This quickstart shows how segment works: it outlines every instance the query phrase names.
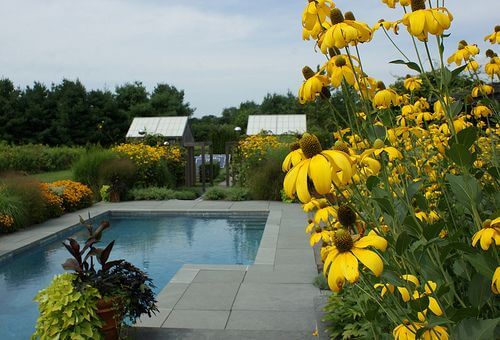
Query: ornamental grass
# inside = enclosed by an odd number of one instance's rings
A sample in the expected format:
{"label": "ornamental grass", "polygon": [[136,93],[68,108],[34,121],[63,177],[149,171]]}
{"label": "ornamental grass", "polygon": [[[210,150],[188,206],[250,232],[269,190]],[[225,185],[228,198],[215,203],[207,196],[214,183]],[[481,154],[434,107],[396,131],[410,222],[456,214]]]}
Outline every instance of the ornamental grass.
{"label": "ornamental grass", "polygon": [[[499,191],[499,107],[492,84],[500,78],[499,58],[494,50],[498,45],[498,26],[484,37],[486,43],[461,41],[451,55],[444,52],[455,18],[442,1],[403,0],[381,1],[393,10],[393,21],[381,20],[371,26],[356,19],[353,13],[345,13],[329,0],[307,1],[302,20],[303,40],[313,40],[316,53],[322,53],[327,61],[314,72],[310,67],[303,67],[304,81],[299,90],[299,102],[329,101],[331,91],[342,91],[347,114],[342,116],[332,104],[332,116],[337,122],[333,145],[322,145],[314,135],[305,133],[283,162],[284,190],[288,197],[300,200],[308,217],[306,230],[311,246],[319,247],[325,276],[332,294],[324,318],[330,322],[331,338],[460,339],[498,338],[500,263],[498,248],[500,244]],[[369,75],[370,70],[363,66],[363,46],[370,43],[374,34],[384,34],[401,58],[390,62],[408,69],[409,75],[396,87],[389,87]],[[398,45],[393,34],[409,34],[412,45],[409,51]]]}

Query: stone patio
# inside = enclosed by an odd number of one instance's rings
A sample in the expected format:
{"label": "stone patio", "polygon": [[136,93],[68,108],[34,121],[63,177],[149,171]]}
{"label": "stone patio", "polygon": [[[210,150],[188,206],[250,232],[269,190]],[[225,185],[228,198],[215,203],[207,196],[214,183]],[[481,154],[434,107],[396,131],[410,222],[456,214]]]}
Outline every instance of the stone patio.
{"label": "stone patio", "polygon": [[229,265],[207,265],[185,264],[176,274],[158,296],[159,313],[151,318],[142,318],[130,332],[132,337],[154,339],[294,339],[315,338],[311,335],[316,328],[315,300],[321,293],[312,283],[317,274],[313,250],[309,247],[307,238],[304,233],[305,215],[297,204],[285,204],[278,202],[252,201],[238,202],[210,201],[172,201],[141,201],[117,203],[99,203],[90,208],[58,218],[13,234],[0,237],[0,258],[13,255],[24,247],[62,232],[77,221],[79,213],[83,217],[94,216],[109,211],[137,211],[148,212],[175,211],[187,213],[200,212],[218,212],[234,214],[269,211],[267,222],[254,264],[249,266]]}

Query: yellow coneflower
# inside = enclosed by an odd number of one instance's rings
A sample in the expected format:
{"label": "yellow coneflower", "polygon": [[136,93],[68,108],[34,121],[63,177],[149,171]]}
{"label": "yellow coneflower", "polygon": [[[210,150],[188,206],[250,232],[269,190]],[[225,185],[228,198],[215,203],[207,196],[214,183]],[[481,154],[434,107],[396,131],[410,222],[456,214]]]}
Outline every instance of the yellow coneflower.
{"label": "yellow coneflower", "polygon": [[399,98],[397,93],[392,89],[387,89],[383,82],[378,82],[377,86],[378,90],[373,98],[372,103],[374,108],[381,109],[385,109],[390,107],[399,105]]}
{"label": "yellow coneflower", "polygon": [[494,294],[500,294],[500,266],[496,268],[496,269],[493,276],[491,285],[491,289]]}
{"label": "yellow coneflower", "polygon": [[302,69],[305,80],[299,89],[298,95],[300,104],[303,104],[310,101],[314,101],[317,97],[321,95],[323,89],[328,83],[328,79],[326,76],[319,73],[314,73],[311,68],[307,66]]}
{"label": "yellow coneflower", "polygon": [[[378,283],[373,286],[377,289],[382,287],[381,292],[381,297],[384,297],[386,293],[394,293],[396,287],[404,302],[407,302],[411,300],[412,293],[411,294],[407,287],[411,287],[412,292],[413,291],[421,284],[416,276],[409,274],[400,276],[406,282],[406,286],[399,286],[395,287],[394,285],[390,284],[382,284]],[[411,283],[411,285],[408,284]]]}
{"label": "yellow coneflower", "polygon": [[491,58],[489,63],[488,63],[484,66],[486,74],[487,74],[493,79],[496,74],[497,78],[500,78],[500,58],[498,57],[494,57],[492,58]]}
{"label": "yellow coneflower", "polygon": [[325,33],[320,38],[319,45],[322,52],[326,54],[327,50],[334,47],[340,49],[345,47],[350,44],[355,45],[359,42],[363,42],[371,39],[371,29],[366,24],[358,22],[354,20],[346,20],[340,10],[336,8],[331,10],[330,16],[332,23],[327,29]]}
{"label": "yellow coneflower", "polygon": [[480,51],[477,45],[468,45],[466,41],[463,40],[458,43],[458,49],[452,55],[451,54],[447,60],[448,64],[454,63],[459,66],[463,63],[461,62],[466,62],[472,57],[478,54]]}
{"label": "yellow coneflower", "polygon": [[331,290],[337,292],[341,290],[346,280],[353,284],[359,279],[358,260],[377,276],[380,276],[383,270],[383,262],[379,255],[373,251],[366,249],[369,245],[381,251],[385,251],[387,247],[387,241],[382,237],[371,230],[369,234],[354,241],[348,230],[340,229],[333,234],[333,245],[324,247],[323,256],[325,258],[323,271],[328,280],[328,284]]}
{"label": "yellow coneflower", "polygon": [[330,12],[331,9],[335,7],[335,4],[330,0],[317,0],[313,1],[309,1],[304,9],[302,17],[303,34],[303,38],[307,40],[311,37],[317,39],[318,35],[322,29],[322,25],[325,21]]}
{"label": "yellow coneflower", "polygon": [[294,197],[296,192],[299,199],[302,203],[306,203],[310,201],[311,197],[308,186],[308,178],[311,179],[315,189],[318,194],[326,194],[330,192],[332,185],[332,181],[338,185],[346,185],[351,179],[353,174],[352,161],[350,157],[342,151],[334,150],[323,150],[319,141],[316,136],[305,133],[300,141],[300,146],[306,158],[290,170],[286,175],[284,181],[284,191],[290,197]]}
{"label": "yellow coneflower", "polygon": [[[395,340],[416,340],[416,334],[419,329],[424,328],[427,324],[420,322],[409,322],[408,320],[404,320],[403,324],[398,325],[393,331],[393,335]],[[432,340],[448,340],[449,336],[445,327],[441,326],[433,326],[425,331],[421,336],[421,339]]]}
{"label": "yellow coneflower", "polygon": [[500,25],[496,25],[498,26],[495,26],[494,31],[493,33],[488,35],[484,37],[484,41],[488,41],[487,40],[492,44],[500,44]]}
{"label": "yellow coneflower", "polygon": [[479,95],[486,96],[491,95],[494,91],[493,87],[491,85],[485,84],[481,84],[476,86],[472,89],[471,95],[475,98],[481,96]]}
{"label": "yellow coneflower", "polygon": [[318,199],[314,198],[309,201],[309,202],[302,205],[304,212],[311,212],[315,210],[320,209],[324,207],[329,206],[329,203],[327,199],[325,198],[320,198]]}
{"label": "yellow coneflower", "polygon": [[373,33],[382,27],[382,28],[387,31],[391,29],[392,29],[395,34],[398,34],[399,28],[399,21],[387,21],[383,19],[380,19],[372,28]]}
{"label": "yellow coneflower", "polygon": [[340,86],[343,79],[350,85],[354,85],[355,81],[355,75],[351,65],[350,65],[344,56],[340,55],[333,58],[332,57],[333,63],[329,62],[329,67],[330,81],[331,85],[335,88]]}
{"label": "yellow coneflower", "polygon": [[407,90],[412,91],[412,92],[420,89],[422,85],[422,81],[420,78],[416,77],[410,77],[412,76],[407,75],[404,81],[404,86]]}
{"label": "yellow coneflower", "polygon": [[428,34],[437,35],[442,35],[444,31],[450,27],[453,17],[449,11],[445,7],[426,9],[424,0],[412,0],[411,3],[412,12],[405,14],[401,21],[406,26],[409,33],[422,41],[427,41],[428,37]]}
{"label": "yellow coneflower", "polygon": [[474,248],[479,240],[481,247],[485,251],[489,249],[490,245],[494,242],[496,246],[500,245],[500,216],[492,221],[487,219],[483,224],[483,228],[474,234],[472,240],[472,244]]}
{"label": "yellow coneflower", "polygon": [[483,105],[478,105],[472,109],[472,114],[473,114],[475,118],[479,119],[483,117],[485,118],[491,115],[492,115],[492,111],[487,106]]}
{"label": "yellow coneflower", "polygon": [[361,155],[361,157],[367,156],[368,155],[373,154],[377,156],[381,154],[382,152],[386,152],[389,156],[389,160],[391,161],[395,159],[399,159],[403,157],[400,151],[398,151],[395,147],[389,146],[385,146],[384,142],[380,139],[376,139],[373,144],[372,148],[370,148],[364,151]]}
{"label": "yellow coneflower", "polygon": [[382,3],[384,3],[390,8],[394,9],[396,4],[397,3],[399,2],[401,6],[409,6],[411,1],[412,0],[382,0]]}
{"label": "yellow coneflower", "polygon": [[474,72],[478,70],[479,69],[479,65],[477,61],[473,60],[469,60],[466,65],[466,69],[472,72]]}
{"label": "yellow coneflower", "polygon": [[290,152],[285,158],[282,164],[282,171],[285,172],[289,171],[292,167],[296,165],[302,161],[305,157],[301,149],[300,150],[300,145],[297,141],[296,143],[292,143],[290,146]]}

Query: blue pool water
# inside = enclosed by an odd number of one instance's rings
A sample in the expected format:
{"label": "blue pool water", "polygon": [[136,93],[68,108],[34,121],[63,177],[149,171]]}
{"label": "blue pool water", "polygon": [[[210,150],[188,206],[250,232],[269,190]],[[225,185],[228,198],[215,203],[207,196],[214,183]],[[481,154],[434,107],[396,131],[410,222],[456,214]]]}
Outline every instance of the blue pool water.
{"label": "blue pool water", "polygon": [[[105,231],[100,246],[103,247],[112,240],[116,240],[110,259],[125,259],[148,273],[156,286],[155,292],[159,293],[182,265],[187,263],[200,264],[252,264],[255,258],[265,224],[265,216],[248,218],[240,217],[197,217],[185,215],[153,215],[145,217],[105,216],[96,218],[97,222],[106,219],[110,221],[111,227]],[[73,237],[80,241],[86,240],[86,234],[81,226],[56,239],[39,246],[29,249],[6,260],[0,262],[0,339],[28,339],[34,330],[34,326],[38,315],[37,304],[32,300],[37,292],[48,285],[55,274],[64,273],[61,265],[70,255],[61,243],[67,237]]]}

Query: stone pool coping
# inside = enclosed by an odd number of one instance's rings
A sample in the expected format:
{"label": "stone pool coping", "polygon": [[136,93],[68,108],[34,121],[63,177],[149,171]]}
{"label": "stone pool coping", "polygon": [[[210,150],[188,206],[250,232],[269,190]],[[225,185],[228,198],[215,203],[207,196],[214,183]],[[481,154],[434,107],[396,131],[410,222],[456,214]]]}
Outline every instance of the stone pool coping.
{"label": "stone pool coping", "polygon": [[116,203],[99,203],[89,208],[60,217],[12,234],[0,236],[0,261],[16,254],[27,247],[52,239],[77,224],[79,217],[92,217],[108,212],[122,214],[131,211],[147,214],[166,213],[178,213],[196,215],[214,215],[247,216],[252,213],[260,214],[269,213],[261,241],[254,264],[249,266],[233,265],[207,265],[185,264],[158,295],[159,314],[150,318],[144,316],[136,325],[134,331],[138,334],[142,331],[157,332],[179,329],[218,330],[256,332],[271,331],[294,332],[302,338],[308,338],[316,328],[314,299],[321,294],[312,284],[317,272],[313,252],[304,233],[305,215],[297,204],[261,201],[228,202],[224,201],[172,201],[140,201]]}

